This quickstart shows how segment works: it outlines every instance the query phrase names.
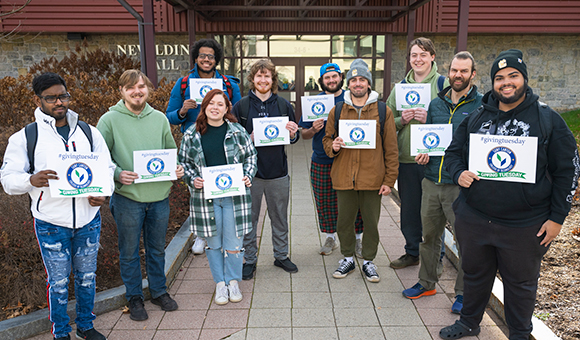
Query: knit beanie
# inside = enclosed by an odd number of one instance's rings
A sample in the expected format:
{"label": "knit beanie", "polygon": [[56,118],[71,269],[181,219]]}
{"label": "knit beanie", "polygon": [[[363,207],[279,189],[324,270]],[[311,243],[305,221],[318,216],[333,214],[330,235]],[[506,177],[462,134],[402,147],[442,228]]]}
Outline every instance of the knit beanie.
{"label": "knit beanie", "polygon": [[350,66],[350,70],[348,71],[346,80],[347,82],[347,87],[352,78],[357,76],[361,76],[367,79],[370,85],[372,86],[372,76],[365,61],[361,59],[357,59],[352,62]]}
{"label": "knit beanie", "polygon": [[520,50],[514,49],[509,49],[509,50],[501,52],[495,60],[492,65],[491,72],[491,80],[493,85],[495,74],[501,69],[508,67],[514,68],[520,72],[526,80],[528,79],[527,68],[526,64],[522,61],[523,54]]}

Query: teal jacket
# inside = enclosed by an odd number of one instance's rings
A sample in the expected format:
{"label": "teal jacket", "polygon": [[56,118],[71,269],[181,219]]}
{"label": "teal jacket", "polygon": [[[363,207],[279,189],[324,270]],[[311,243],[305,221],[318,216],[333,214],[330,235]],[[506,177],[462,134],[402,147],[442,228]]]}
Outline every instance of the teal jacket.
{"label": "teal jacket", "polygon": [[171,132],[169,122],[163,113],[154,109],[148,104],[138,116],[126,108],[125,103],[121,99],[117,104],[109,108],[109,111],[102,116],[97,124],[97,128],[103,136],[109,149],[113,161],[117,167],[114,175],[115,183],[115,192],[134,201],[144,203],[161,201],[168,197],[172,185],[171,181],[152,182],[127,185],[122,185],[119,181],[119,176],[122,170],[133,171],[133,151],[167,149],[176,149],[176,144]]}
{"label": "teal jacket", "polygon": [[[467,115],[477,109],[482,103],[482,97],[484,96],[477,91],[477,87],[473,85],[470,91],[464,96],[460,98],[457,105],[453,105],[450,96],[451,90],[450,86],[442,90],[435,99],[432,100],[429,106],[426,124],[453,124],[453,131],[454,133],[459,125]],[[425,168],[425,178],[437,183],[454,184],[444,165],[444,156],[431,156]]]}
{"label": "teal jacket", "polygon": [[[410,156],[410,124],[419,124],[421,123],[413,119],[407,125],[403,126],[401,120],[402,111],[396,111],[396,87],[393,88],[386,102],[387,105],[393,113],[397,132],[397,139],[399,151],[399,163],[415,163],[414,156]],[[420,83],[427,83],[431,84],[431,100],[437,97],[439,90],[437,86],[437,81],[440,76],[436,62],[433,62],[431,71],[425,79]],[[411,69],[407,74],[405,78],[406,83],[410,84],[417,83],[414,79],[414,71]],[[444,87],[449,85],[449,80],[445,78]]]}

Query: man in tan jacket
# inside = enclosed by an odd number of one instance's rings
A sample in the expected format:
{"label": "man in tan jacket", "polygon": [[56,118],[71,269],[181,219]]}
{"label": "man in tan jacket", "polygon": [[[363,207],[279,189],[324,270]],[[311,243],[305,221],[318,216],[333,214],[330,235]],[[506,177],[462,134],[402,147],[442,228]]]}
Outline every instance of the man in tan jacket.
{"label": "man in tan jacket", "polygon": [[[364,260],[362,268],[367,280],[371,282],[379,282],[380,278],[372,261],[376,256],[379,239],[377,226],[380,215],[381,197],[390,193],[398,174],[398,154],[396,130],[392,111],[382,102],[378,102],[378,93],[371,90],[372,77],[367,65],[362,59],[357,59],[351,65],[347,77],[348,90],[344,96],[344,104],[338,104],[330,111],[323,140],[323,144],[326,154],[334,160],[331,172],[333,187],[337,191],[338,205],[337,231],[341,246],[341,253],[346,257],[339,262],[341,266],[333,273],[333,278],[344,278],[355,269],[353,256],[355,249],[355,237],[354,222],[359,208],[365,227],[365,231],[362,242],[362,253]],[[353,124],[339,134],[337,120],[359,121],[362,127],[369,120],[375,121],[375,147],[365,147],[365,129],[357,127]],[[367,128],[366,133],[371,134]]]}

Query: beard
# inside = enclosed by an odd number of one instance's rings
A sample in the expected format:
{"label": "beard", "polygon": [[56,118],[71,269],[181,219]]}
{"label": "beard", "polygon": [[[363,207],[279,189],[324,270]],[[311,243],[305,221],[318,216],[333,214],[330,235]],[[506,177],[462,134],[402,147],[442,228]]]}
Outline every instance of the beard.
{"label": "beard", "polygon": [[342,80],[334,86],[336,87],[334,88],[330,88],[324,85],[325,84],[321,81],[319,81],[319,85],[321,86],[322,91],[333,94],[341,90],[344,84],[344,80]]}
{"label": "beard", "polygon": [[496,98],[501,102],[505,104],[511,104],[516,102],[522,98],[525,94],[526,91],[528,87],[527,80],[520,89],[517,89],[511,97],[506,97],[502,94],[494,89],[493,88],[493,93]]}
{"label": "beard", "polygon": [[127,105],[131,111],[137,112],[141,112],[145,107],[147,103],[146,101],[141,104],[137,105],[129,102],[126,102]]}
{"label": "beard", "polygon": [[[465,79],[460,77],[456,77],[451,81],[451,85],[452,89],[456,92],[460,92],[467,88],[470,84],[470,79]],[[454,84],[456,83],[454,82],[458,80],[462,80],[462,83],[458,85]]]}
{"label": "beard", "polygon": [[354,90],[350,90],[352,96],[356,98],[361,98],[366,96],[368,92],[368,89],[364,90],[352,89]]}

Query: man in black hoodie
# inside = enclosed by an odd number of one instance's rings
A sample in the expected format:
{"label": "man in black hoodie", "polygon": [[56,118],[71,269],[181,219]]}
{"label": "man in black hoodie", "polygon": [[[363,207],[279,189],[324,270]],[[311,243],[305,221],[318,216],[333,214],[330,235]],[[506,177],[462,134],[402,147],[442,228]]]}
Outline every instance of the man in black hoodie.
{"label": "man in black hoodie", "polygon": [[[288,219],[287,215],[289,200],[289,187],[290,181],[284,144],[275,146],[265,146],[257,148],[258,156],[258,171],[253,180],[251,189],[252,203],[252,230],[244,236],[245,260],[242,277],[245,281],[253,278],[256,269],[257,255],[257,226],[261,206],[262,196],[265,196],[272,229],[272,241],[275,260],[274,265],[292,273],[298,272],[298,268],[288,257]],[[298,141],[299,133],[293,108],[289,102],[277,95],[278,76],[274,64],[268,60],[260,60],[252,65],[247,79],[250,85],[250,92],[233,107],[232,112],[239,122],[254,139],[253,118],[275,117],[286,116],[290,119],[286,126],[290,134],[290,140],[292,144]]]}
{"label": "man in black hoodie", "polygon": [[[532,329],[531,319],[534,307],[541,260],[552,240],[557,236],[570,209],[572,198],[578,183],[579,161],[575,139],[564,121],[557,113],[538,101],[538,97],[528,86],[527,68],[520,50],[511,49],[501,52],[492,65],[491,74],[493,89],[483,97],[483,106],[466,117],[455,133],[451,144],[445,153],[446,167],[454,182],[461,186],[461,192],[454,204],[457,238],[461,246],[464,276],[464,303],[460,319],[453,325],[443,328],[440,332],[441,338],[454,339],[479,333],[481,320],[490,296],[496,273],[499,268],[504,288],[506,322],[509,329],[509,339],[528,339]],[[469,161],[469,133],[493,135],[531,137],[538,137],[535,183],[524,183],[486,180],[467,170]]]}

